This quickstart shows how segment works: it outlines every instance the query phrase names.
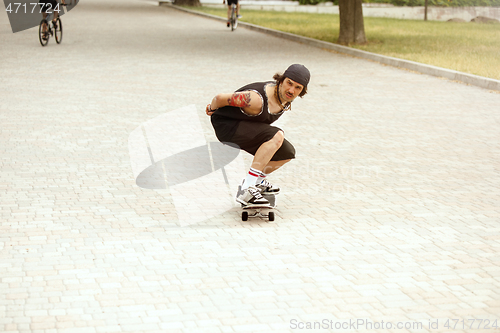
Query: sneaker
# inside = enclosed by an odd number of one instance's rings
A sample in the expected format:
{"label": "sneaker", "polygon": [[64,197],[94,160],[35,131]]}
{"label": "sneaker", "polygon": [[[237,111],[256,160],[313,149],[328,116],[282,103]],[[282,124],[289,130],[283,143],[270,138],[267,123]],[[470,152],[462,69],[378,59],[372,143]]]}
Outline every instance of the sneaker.
{"label": "sneaker", "polygon": [[269,201],[263,197],[259,189],[258,189],[254,186],[250,186],[249,188],[239,192],[236,198],[236,201],[244,205],[270,205]]}
{"label": "sneaker", "polygon": [[242,18],[242,15],[237,15],[237,18],[240,19]]}
{"label": "sneaker", "polygon": [[273,194],[275,195],[280,193],[280,188],[276,186],[275,186],[265,179],[263,179],[261,183],[255,186],[261,191],[261,194]]}
{"label": "sneaker", "polygon": [[227,21],[227,27],[230,27],[230,21]]}

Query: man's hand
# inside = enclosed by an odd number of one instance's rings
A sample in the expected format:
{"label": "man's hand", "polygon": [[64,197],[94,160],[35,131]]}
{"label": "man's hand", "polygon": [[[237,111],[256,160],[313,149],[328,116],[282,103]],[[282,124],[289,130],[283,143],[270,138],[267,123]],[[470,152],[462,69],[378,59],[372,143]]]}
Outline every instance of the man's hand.
{"label": "man's hand", "polygon": [[210,116],[216,111],[211,109],[211,104],[208,104],[206,108],[206,113],[209,117]]}

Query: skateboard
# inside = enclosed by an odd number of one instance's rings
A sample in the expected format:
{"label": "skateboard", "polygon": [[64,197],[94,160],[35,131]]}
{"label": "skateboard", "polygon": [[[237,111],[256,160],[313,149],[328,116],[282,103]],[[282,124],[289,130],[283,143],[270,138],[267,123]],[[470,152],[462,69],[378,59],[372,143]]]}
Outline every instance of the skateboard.
{"label": "skateboard", "polygon": [[[263,194],[263,197],[269,201],[270,205],[248,205],[248,206],[241,204],[242,211],[241,214],[242,221],[248,221],[249,218],[259,217],[262,218],[268,218],[269,221],[275,221],[275,214],[274,210],[276,207],[276,195],[272,194]],[[240,191],[240,188],[237,190]]]}

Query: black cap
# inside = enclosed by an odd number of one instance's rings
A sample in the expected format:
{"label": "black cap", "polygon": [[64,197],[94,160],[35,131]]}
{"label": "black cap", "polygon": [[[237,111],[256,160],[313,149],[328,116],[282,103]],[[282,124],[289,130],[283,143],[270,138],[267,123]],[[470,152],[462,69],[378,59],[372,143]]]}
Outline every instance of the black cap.
{"label": "black cap", "polygon": [[308,69],[303,65],[299,64],[294,64],[290,66],[289,66],[287,70],[285,71],[283,75],[296,82],[304,86],[306,88],[308,84],[310,79],[310,73]]}

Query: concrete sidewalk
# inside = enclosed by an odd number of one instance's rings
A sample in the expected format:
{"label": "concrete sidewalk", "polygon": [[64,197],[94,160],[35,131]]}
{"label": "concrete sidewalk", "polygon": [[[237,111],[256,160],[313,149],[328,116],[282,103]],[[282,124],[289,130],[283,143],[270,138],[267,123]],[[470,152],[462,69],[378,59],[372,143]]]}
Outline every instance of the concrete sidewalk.
{"label": "concrete sidewalk", "polygon": [[[309,325],[322,324],[315,331],[364,331],[371,326],[385,332],[470,332],[469,325],[477,332],[498,332],[500,305],[500,176],[499,93],[355,58],[246,29],[231,32],[220,22],[135,0],[83,1],[64,18],[64,42],[40,47],[36,29],[11,34],[6,15],[0,15],[0,47],[0,193],[0,332],[302,332]],[[276,224],[257,219],[242,223],[236,206],[200,221],[196,218],[213,207],[190,207],[191,201],[179,202],[178,185],[156,190],[138,186],[133,172],[139,163],[130,152],[146,138],[152,164],[163,152],[217,141],[203,109],[216,93],[232,91],[249,82],[267,80],[292,63],[304,63],[313,73],[309,93],[281,118],[280,125],[297,150],[297,158],[269,178],[284,189],[279,198]],[[218,170],[199,179],[206,196],[226,188]],[[242,153],[234,170],[243,177],[251,157]],[[174,132],[173,123],[186,115],[191,132]],[[181,213],[193,214],[193,223],[181,225]],[[213,206],[228,198],[213,195]]]}

